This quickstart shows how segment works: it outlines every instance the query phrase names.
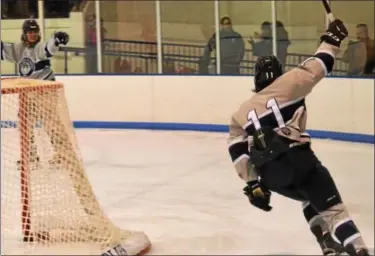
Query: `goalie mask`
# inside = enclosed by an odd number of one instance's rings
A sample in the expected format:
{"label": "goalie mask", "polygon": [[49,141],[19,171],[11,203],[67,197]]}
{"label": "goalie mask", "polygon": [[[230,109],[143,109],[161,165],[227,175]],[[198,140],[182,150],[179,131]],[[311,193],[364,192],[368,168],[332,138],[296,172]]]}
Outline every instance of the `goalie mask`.
{"label": "goalie mask", "polygon": [[41,39],[40,34],[40,28],[38,24],[35,20],[25,20],[23,24],[22,29],[21,41],[22,41],[30,47],[32,47],[36,45],[40,40]]}
{"label": "goalie mask", "polygon": [[262,90],[271,84],[279,77],[282,75],[282,66],[280,62],[276,56],[270,55],[272,56],[263,56],[258,58],[255,65],[255,76],[254,78],[255,88],[254,92],[258,92]]}

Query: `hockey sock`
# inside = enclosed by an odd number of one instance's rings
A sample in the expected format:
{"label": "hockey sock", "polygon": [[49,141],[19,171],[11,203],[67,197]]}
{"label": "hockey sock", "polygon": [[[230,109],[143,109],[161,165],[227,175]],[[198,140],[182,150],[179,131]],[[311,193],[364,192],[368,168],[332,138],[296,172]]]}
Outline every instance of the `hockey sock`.
{"label": "hockey sock", "polygon": [[322,212],[320,214],[328,225],[330,229],[331,234],[334,235],[341,244],[345,249],[349,255],[357,255],[357,251],[366,251],[368,250],[360,233],[357,227],[353,221],[350,217],[345,205],[341,203],[337,204]]}
{"label": "hockey sock", "polygon": [[304,202],[303,205],[303,212],[304,216],[310,227],[311,232],[312,232],[318,241],[320,241],[325,233],[329,232],[328,225],[327,225],[319,214],[312,206],[309,202]]}
{"label": "hockey sock", "polygon": [[361,235],[358,229],[354,223],[350,218],[347,218],[340,221],[334,226],[332,231],[340,242],[346,248],[348,253],[351,255],[356,255],[356,250],[363,248],[367,248],[366,247],[363,240]]}
{"label": "hockey sock", "polygon": [[323,217],[314,209],[310,203],[306,202],[303,205],[303,211],[306,221],[309,223],[311,232],[313,233],[324,255],[337,255],[345,251],[341,244],[338,243],[333,239],[329,230],[328,224],[324,221]]}

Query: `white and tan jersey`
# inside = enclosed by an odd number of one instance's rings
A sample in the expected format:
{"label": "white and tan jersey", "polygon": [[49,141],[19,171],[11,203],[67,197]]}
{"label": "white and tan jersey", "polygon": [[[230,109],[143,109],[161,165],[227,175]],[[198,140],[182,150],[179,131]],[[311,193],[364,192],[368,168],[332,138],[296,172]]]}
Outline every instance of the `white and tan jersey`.
{"label": "white and tan jersey", "polygon": [[34,47],[28,47],[24,42],[10,43],[5,43],[1,42],[1,60],[17,63],[17,70],[20,76],[34,79],[49,80],[54,80],[54,74],[51,68],[51,64],[50,59],[58,50],[58,46],[55,45],[55,40],[53,36],[48,40],[44,42],[37,43]]}
{"label": "white and tan jersey", "polygon": [[261,127],[272,127],[279,135],[284,136],[298,143],[310,143],[310,137],[305,131],[306,127],[307,115],[305,103],[305,97],[311,92],[315,85],[332,70],[334,62],[334,58],[340,48],[336,47],[323,42],[319,47],[315,55],[302,63],[297,67],[282,75],[270,85],[254,95],[249,99],[243,102],[237,111],[232,115],[230,127],[228,143],[230,155],[239,176],[246,181],[257,179],[257,174],[251,166],[251,160],[249,156],[249,150],[252,143],[252,134]]}

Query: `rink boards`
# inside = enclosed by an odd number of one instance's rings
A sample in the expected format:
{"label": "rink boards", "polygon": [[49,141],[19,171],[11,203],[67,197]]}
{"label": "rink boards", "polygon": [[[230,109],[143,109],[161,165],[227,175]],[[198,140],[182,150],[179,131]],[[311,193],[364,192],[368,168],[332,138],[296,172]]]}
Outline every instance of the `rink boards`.
{"label": "rink boards", "polygon": [[[72,120],[77,128],[142,129],[180,130],[212,131],[223,132],[227,131],[231,114],[236,110],[241,102],[252,95],[253,77],[243,76],[124,76],[109,75],[87,76],[61,76],[57,77],[64,85]],[[374,143],[374,79],[324,78],[308,97],[307,103],[308,115],[308,127],[314,137],[327,138],[350,141]]]}

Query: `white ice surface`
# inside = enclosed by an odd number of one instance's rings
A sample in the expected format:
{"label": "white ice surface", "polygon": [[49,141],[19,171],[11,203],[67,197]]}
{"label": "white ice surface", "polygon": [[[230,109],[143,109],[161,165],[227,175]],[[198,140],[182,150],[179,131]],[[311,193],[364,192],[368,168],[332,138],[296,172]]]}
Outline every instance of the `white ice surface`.
{"label": "white ice surface", "polygon": [[[143,230],[149,237],[154,247],[150,253],[155,255],[178,254],[224,254],[228,255],[275,254],[301,255],[312,254],[318,255],[320,251],[303,217],[301,204],[274,194],[270,202],[274,208],[272,212],[266,213],[251,206],[241,191],[245,184],[236,175],[227,151],[226,134],[214,133],[130,130],[107,131],[91,130],[77,130],[77,135],[90,181],[104,210],[117,225],[126,229]],[[313,147],[323,163],[331,172],[351,214],[369,247],[374,248],[374,145],[359,144],[324,140],[313,140]]]}
{"label": "white ice surface", "polygon": [[[77,134],[90,180],[105,211],[116,224],[124,228],[143,230],[148,234],[153,244],[152,254],[306,254],[319,254],[319,249],[303,217],[301,204],[274,194],[271,201],[274,208],[272,212],[266,213],[252,207],[242,193],[243,183],[236,175],[227,151],[226,134],[216,133],[129,130],[118,131],[78,130]],[[313,140],[313,147],[323,163],[331,172],[350,212],[370,248],[374,247],[374,146],[370,145],[324,140]]]}

